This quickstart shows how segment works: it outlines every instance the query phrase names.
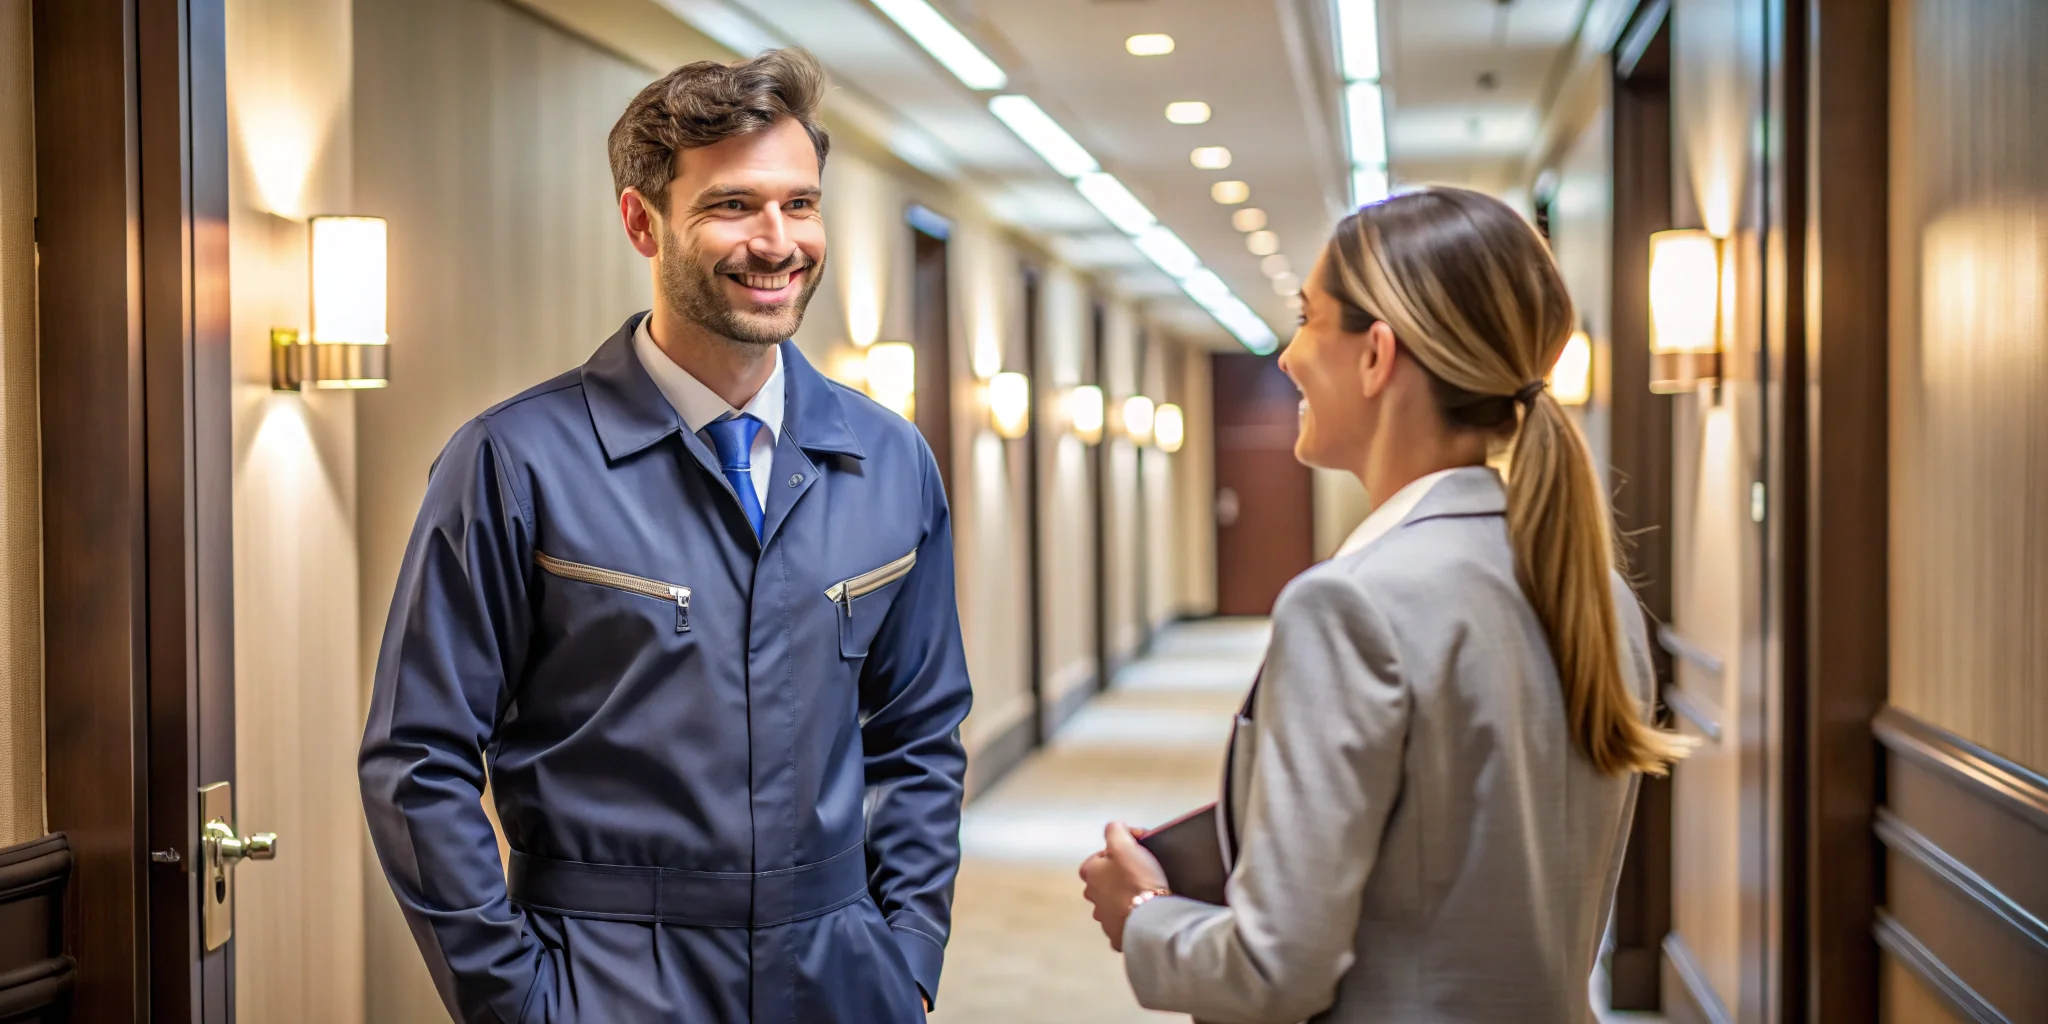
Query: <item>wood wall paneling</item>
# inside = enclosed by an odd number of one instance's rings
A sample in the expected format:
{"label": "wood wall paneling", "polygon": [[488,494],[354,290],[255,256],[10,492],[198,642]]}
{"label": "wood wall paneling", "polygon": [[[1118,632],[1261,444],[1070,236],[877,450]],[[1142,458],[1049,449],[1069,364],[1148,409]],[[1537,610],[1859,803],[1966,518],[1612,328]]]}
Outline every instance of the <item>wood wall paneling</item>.
{"label": "wood wall paneling", "polygon": [[1891,699],[1896,705],[2036,770],[2048,769],[2048,642],[2043,642],[2042,617],[2048,606],[2048,548],[2040,528],[2048,513],[2048,329],[2048,134],[2042,133],[2042,97],[2048,96],[2048,5],[2007,0],[1897,0],[1893,5],[1892,181],[1891,594],[1893,621],[1914,625],[1891,634]]}

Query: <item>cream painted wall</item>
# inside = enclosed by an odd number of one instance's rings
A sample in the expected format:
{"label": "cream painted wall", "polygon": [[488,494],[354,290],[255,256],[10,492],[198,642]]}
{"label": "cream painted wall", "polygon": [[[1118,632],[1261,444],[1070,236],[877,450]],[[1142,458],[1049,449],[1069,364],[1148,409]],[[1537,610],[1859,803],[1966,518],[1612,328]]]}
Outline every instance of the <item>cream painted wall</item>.
{"label": "cream painted wall", "polygon": [[1092,378],[1093,352],[1090,297],[1087,282],[1072,270],[1055,264],[1047,267],[1041,283],[1041,367],[1038,379],[1040,419],[1048,429],[1041,431],[1043,484],[1039,497],[1041,522],[1050,526],[1041,544],[1041,580],[1044,596],[1041,624],[1046,697],[1056,704],[1095,678],[1094,501],[1088,447],[1070,432],[1061,404],[1066,391]]}
{"label": "cream painted wall", "polygon": [[353,211],[350,174],[351,9],[349,0],[228,0],[226,7],[228,77],[237,801],[241,826],[280,833],[279,858],[238,871],[236,999],[239,1013],[251,1020],[360,1020],[364,999],[363,864],[355,765],[359,721],[355,399],[343,393],[282,394],[270,390],[269,330],[274,326],[307,327],[307,215]]}
{"label": "cream painted wall", "polygon": [[1172,575],[1176,614],[1207,615],[1216,611],[1215,557],[1213,389],[1209,353],[1191,349],[1183,352],[1181,386],[1176,400],[1183,406],[1187,436],[1181,451],[1169,457],[1173,467],[1171,507],[1176,524]]}
{"label": "cream painted wall", "polygon": [[44,835],[39,412],[34,217],[35,208],[30,0],[0,0],[0,847]]}

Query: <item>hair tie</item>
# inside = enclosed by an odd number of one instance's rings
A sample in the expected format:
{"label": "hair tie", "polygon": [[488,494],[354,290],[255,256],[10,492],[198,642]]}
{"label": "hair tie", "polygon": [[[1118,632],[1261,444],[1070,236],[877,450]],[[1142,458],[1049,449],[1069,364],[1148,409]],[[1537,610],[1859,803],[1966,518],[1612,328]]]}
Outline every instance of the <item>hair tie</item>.
{"label": "hair tie", "polygon": [[1527,383],[1514,393],[1512,397],[1519,404],[1526,406],[1532,404],[1537,397],[1547,389],[1547,381],[1542,378],[1538,378]]}

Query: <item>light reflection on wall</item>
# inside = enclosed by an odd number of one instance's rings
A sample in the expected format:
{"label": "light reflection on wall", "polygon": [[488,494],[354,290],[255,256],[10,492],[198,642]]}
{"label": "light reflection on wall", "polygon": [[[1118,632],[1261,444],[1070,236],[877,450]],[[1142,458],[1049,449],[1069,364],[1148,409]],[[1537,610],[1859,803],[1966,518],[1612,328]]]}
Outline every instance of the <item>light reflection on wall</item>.
{"label": "light reflection on wall", "polygon": [[864,348],[880,338],[893,256],[890,231],[904,229],[889,196],[888,183],[872,165],[851,156],[837,159],[827,166],[830,179],[824,204],[829,232],[829,265],[834,271],[842,302],[848,340],[857,348]]}
{"label": "light reflection on wall", "polygon": [[1979,202],[1944,213],[1928,223],[1921,242],[1921,331],[1919,349],[1922,376],[1927,386],[1959,396],[1966,391],[1980,399],[2000,393],[1997,382],[2039,380],[2041,361],[2048,358],[2048,245],[2048,201],[2021,199]]}
{"label": "light reflection on wall", "polygon": [[[320,196],[313,178],[336,165],[330,149],[344,142],[352,84],[351,19],[347,4],[305,5],[293,14],[290,31],[322,40],[319,45],[280,45],[278,39],[237,39],[232,48],[237,79],[261,86],[228,89],[229,113],[255,193],[253,207],[294,220],[335,210],[320,209]],[[229,30],[263,23],[239,14],[245,3],[229,3]]]}

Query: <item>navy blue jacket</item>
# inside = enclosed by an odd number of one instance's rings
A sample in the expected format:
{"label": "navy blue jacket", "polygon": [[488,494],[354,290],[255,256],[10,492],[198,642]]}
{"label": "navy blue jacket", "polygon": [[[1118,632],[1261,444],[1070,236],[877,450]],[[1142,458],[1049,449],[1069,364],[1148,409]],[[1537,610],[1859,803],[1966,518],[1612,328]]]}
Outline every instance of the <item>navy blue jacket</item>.
{"label": "navy blue jacket", "polygon": [[[709,445],[688,431],[640,364],[631,345],[634,316],[582,367],[499,405],[461,427],[437,461],[402,567],[381,650],[360,762],[364,804],[379,857],[448,1009],[461,1021],[916,1022],[936,988],[949,927],[965,759],[957,732],[972,700],[957,621],[949,514],[934,459],[916,430],[896,414],[824,378],[785,342],[786,413],[758,542]],[[480,800],[487,778],[512,855],[503,867]]]}

